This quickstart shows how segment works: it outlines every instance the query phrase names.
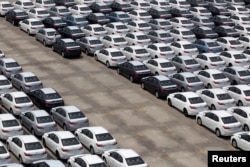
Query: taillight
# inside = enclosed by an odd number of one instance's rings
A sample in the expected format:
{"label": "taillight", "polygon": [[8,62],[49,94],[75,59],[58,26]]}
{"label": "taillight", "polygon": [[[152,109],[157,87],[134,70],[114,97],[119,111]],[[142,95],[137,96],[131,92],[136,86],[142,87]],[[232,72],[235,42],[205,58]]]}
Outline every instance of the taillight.
{"label": "taillight", "polygon": [[192,109],[197,109],[197,107],[192,106],[188,106]]}
{"label": "taillight", "polygon": [[188,87],[193,87],[193,85],[188,84]]}
{"label": "taillight", "polygon": [[25,87],[31,87],[31,85],[29,85],[25,84]]}
{"label": "taillight", "polygon": [[210,63],[211,66],[216,66],[216,64]]}
{"label": "taillight", "polygon": [[161,69],[162,72],[167,72],[167,70],[165,70]]}
{"label": "taillight", "polygon": [[15,105],[15,108],[21,108],[23,107],[19,106]]}
{"label": "taillight", "polygon": [[185,66],[186,69],[191,69],[191,67]]}
{"label": "taillight", "polygon": [[44,129],[44,127],[37,125],[36,127],[39,129]]}
{"label": "taillight", "polygon": [[70,151],[67,149],[62,148],[61,150],[64,152]]}
{"label": "taillight", "polygon": [[105,145],[101,144],[96,143],[96,146],[99,147],[105,147],[103,146]]}
{"label": "taillight", "polygon": [[227,126],[223,126],[224,129],[231,129],[231,128]]}
{"label": "taillight", "polygon": [[250,98],[245,98],[246,101],[250,101]]}
{"label": "taillight", "polygon": [[117,59],[111,58],[112,61],[117,61]]}
{"label": "taillight", "polygon": [[116,141],[112,144],[115,145],[117,144],[117,141]]}
{"label": "taillight", "polygon": [[26,155],[24,156],[32,156],[32,154],[30,153],[25,153],[27,152],[23,153]]}
{"label": "taillight", "polygon": [[240,78],[241,81],[247,81],[243,78]]}
{"label": "taillight", "polygon": [[220,105],[226,105],[224,103],[220,102],[217,103]]}
{"label": "taillight", "polygon": [[2,129],[2,132],[6,132],[5,133],[10,131],[8,130]]}
{"label": "taillight", "polygon": [[76,124],[76,122],[70,121],[69,120],[69,124]]}
{"label": "taillight", "polygon": [[31,29],[36,29],[36,27],[31,26]]}
{"label": "taillight", "polygon": [[216,81],[212,81],[215,83],[213,84],[219,84],[221,82]]}
{"label": "taillight", "polygon": [[137,58],[141,58],[141,56],[137,55],[134,56]]}

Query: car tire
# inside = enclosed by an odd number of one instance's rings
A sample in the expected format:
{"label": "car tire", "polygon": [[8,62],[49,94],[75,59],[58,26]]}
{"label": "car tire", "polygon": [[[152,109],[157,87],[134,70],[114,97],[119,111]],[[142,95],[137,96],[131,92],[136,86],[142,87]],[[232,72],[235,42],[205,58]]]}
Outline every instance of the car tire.
{"label": "car tire", "polygon": [[19,156],[19,161],[22,165],[24,163],[22,158],[20,154]]}
{"label": "car tire", "polygon": [[95,60],[98,61],[98,59],[97,55],[94,55]]}
{"label": "car tire", "polygon": [[141,88],[144,89],[145,89],[145,87],[144,83],[141,83]]}
{"label": "car tire", "polygon": [[59,159],[61,159],[60,155],[58,151],[56,151],[56,157]]}
{"label": "car tire", "polygon": [[110,64],[107,60],[106,65],[107,66],[105,67],[110,68]]}
{"label": "car tire", "polygon": [[117,68],[117,74],[119,74],[120,76],[121,72],[120,74],[120,70],[121,69]]}
{"label": "car tire", "polygon": [[228,66],[231,67],[232,67],[232,64],[230,62]]}
{"label": "car tire", "polygon": [[10,151],[10,147],[8,142],[7,141],[6,146],[7,150]]}
{"label": "car tire", "polygon": [[243,128],[244,131],[249,131],[249,129],[248,125],[244,125]]}
{"label": "car tire", "polygon": [[243,105],[242,101],[239,100],[237,104],[237,106],[243,106]]}
{"label": "car tire", "polygon": [[[12,20],[12,25],[15,26],[16,24],[14,20]],[[7,20],[7,19],[6,18],[6,20]]]}
{"label": "car tire", "polygon": [[88,55],[89,55],[88,49],[85,49],[85,54]]}
{"label": "car tire", "polygon": [[207,87],[207,89],[212,89],[211,83],[210,85],[208,82]]}
{"label": "car tire", "polygon": [[43,44],[46,48],[47,45],[45,40],[43,40]]}
{"label": "car tire", "polygon": [[30,36],[31,35],[29,30],[27,30],[27,34]]}
{"label": "car tire", "polygon": [[237,148],[237,143],[235,139],[233,139],[232,142],[232,146],[235,148]]}
{"label": "car tire", "polygon": [[158,58],[157,54],[156,56],[155,54],[155,58]]}
{"label": "car tire", "polygon": [[63,125],[63,130],[66,131],[69,129],[67,127],[64,123]]}
{"label": "car tire", "polygon": [[95,154],[94,148],[91,146],[90,147],[90,152],[91,154]]}
{"label": "car tire", "polygon": [[43,139],[42,142],[44,147],[46,148],[47,147],[45,139]]}
{"label": "car tire", "polygon": [[55,49],[53,45],[52,46],[52,51],[55,52]]}
{"label": "car tire", "polygon": [[183,110],[183,113],[187,118],[188,114],[187,109],[185,107]]}
{"label": "car tire", "polygon": [[172,103],[170,99],[168,99],[168,105],[171,107],[173,107]]}
{"label": "car tire", "polygon": [[221,133],[219,129],[217,128],[216,127],[215,133],[217,137],[220,137],[221,135]]}
{"label": "car tire", "polygon": [[232,85],[237,85],[237,81],[233,80],[231,84]]}
{"label": "car tire", "polygon": [[206,65],[204,68],[205,70],[209,68],[207,67]]}
{"label": "car tire", "polygon": [[64,59],[65,58],[65,54],[62,50],[61,55]]}
{"label": "car tire", "polygon": [[159,73],[157,72],[155,72],[155,75],[159,75]]}
{"label": "car tire", "polygon": [[185,88],[183,87],[181,87],[181,92],[185,92]]}
{"label": "car tire", "polygon": [[216,107],[212,104],[210,108],[212,109],[210,110],[216,110]]}
{"label": "car tire", "polygon": [[155,97],[158,98],[159,98],[159,92],[157,91],[155,91]]}
{"label": "car tire", "polygon": [[184,72],[184,71],[185,70],[181,69],[180,68],[179,73]]}
{"label": "car tire", "polygon": [[11,110],[9,110],[12,115],[14,115],[12,108],[9,109]]}
{"label": "car tire", "polygon": [[135,59],[131,58],[129,59],[132,61]]}
{"label": "car tire", "polygon": [[202,121],[200,117],[198,117],[197,120],[197,124],[201,126],[202,126]]}
{"label": "car tire", "polygon": [[134,82],[134,78],[131,74],[129,77],[129,80],[133,83]]}
{"label": "car tire", "polygon": [[227,47],[226,49],[225,47],[224,51],[228,51]]}
{"label": "car tire", "polygon": [[36,136],[34,129],[32,127],[31,132],[31,134],[35,136]]}

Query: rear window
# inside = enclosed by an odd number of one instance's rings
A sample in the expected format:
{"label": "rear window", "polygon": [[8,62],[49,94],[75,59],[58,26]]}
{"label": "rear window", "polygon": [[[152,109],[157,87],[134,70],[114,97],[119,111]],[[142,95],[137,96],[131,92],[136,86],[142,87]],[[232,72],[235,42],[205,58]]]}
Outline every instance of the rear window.
{"label": "rear window", "polygon": [[250,72],[247,70],[243,70],[245,71],[238,71],[239,75],[242,76],[250,76]]}
{"label": "rear window", "polygon": [[181,23],[184,24],[191,24],[193,23],[189,20],[181,20]]}
{"label": "rear window", "polygon": [[103,20],[108,19],[104,16],[97,16],[98,21],[99,20]]}
{"label": "rear window", "polygon": [[73,138],[69,138],[63,139],[61,141],[63,146],[67,146],[76,145],[80,144],[78,140],[74,137]]}
{"label": "rear window", "polygon": [[133,67],[135,68],[134,69],[135,71],[148,70],[148,68],[144,65],[138,65]]}
{"label": "rear window", "polygon": [[73,34],[84,33],[79,29],[73,29],[75,30],[71,30],[69,31]]}
{"label": "rear window", "polygon": [[111,52],[111,56],[113,57],[117,57],[124,56],[122,52],[118,51],[116,52]]}
{"label": "rear window", "polygon": [[4,146],[0,146],[0,154],[4,154],[8,152],[7,151]]}
{"label": "rear window", "polygon": [[214,79],[217,79],[215,80],[220,79],[225,79],[227,77],[222,73],[217,73],[219,74],[214,74],[212,75]]}
{"label": "rear window", "polygon": [[214,42],[211,42],[207,43],[208,47],[219,47],[221,46],[217,44],[219,43]]}
{"label": "rear window", "polygon": [[170,47],[166,46],[164,47],[159,47],[159,49],[161,52],[172,51]]}
{"label": "rear window", "polygon": [[66,43],[65,44],[66,47],[70,47],[79,46],[74,42],[68,42]]}
{"label": "rear window", "polygon": [[31,25],[35,26],[38,25],[42,25],[42,22],[38,21],[33,21],[32,20]]}
{"label": "rear window", "polygon": [[236,32],[236,31],[230,28],[226,29],[225,30],[224,28],[225,32],[229,33]]}
{"label": "rear window", "polygon": [[212,23],[212,21],[208,19],[201,19],[203,23]]}
{"label": "rear window", "polygon": [[36,119],[38,123],[47,123],[54,122],[52,118],[49,116],[44,116],[40,117],[37,117]]}
{"label": "rear window", "polygon": [[29,98],[27,97],[17,97],[19,98],[15,98],[15,102],[18,104],[24,103],[28,103],[31,102]]}
{"label": "rear window", "polygon": [[183,49],[196,49],[194,48],[196,47],[191,44],[186,44],[182,46],[185,48]]}
{"label": "rear window", "polygon": [[245,8],[238,8],[239,11],[249,11]]}
{"label": "rear window", "polygon": [[81,6],[80,11],[90,11],[89,7],[82,7]]}
{"label": "rear window", "polygon": [[224,124],[238,123],[236,122],[238,122],[233,116],[230,116],[226,117],[222,117],[221,119]]}
{"label": "rear window", "polygon": [[23,2],[23,5],[26,6],[33,6],[33,3],[31,2]]}
{"label": "rear window", "polygon": [[102,27],[95,27],[97,28],[93,28],[95,32],[99,32],[104,31],[106,30]]}
{"label": "rear window", "polygon": [[54,20],[55,25],[56,24],[60,24],[65,22],[64,21],[60,19],[58,19]]}
{"label": "rear window", "polygon": [[70,11],[67,9],[59,9],[59,13],[66,13]]}
{"label": "rear window", "polygon": [[145,35],[138,35],[137,38],[139,40],[145,40],[150,39]]}
{"label": "rear window", "polygon": [[48,11],[44,10],[46,11],[38,11],[36,12],[40,15],[46,14],[49,14]]}
{"label": "rear window", "polygon": [[198,64],[196,60],[194,59],[190,59],[188,60],[184,60],[185,64],[188,65],[193,65]]}
{"label": "rear window", "polygon": [[246,96],[250,96],[250,90],[246,90],[244,91],[243,91]]}
{"label": "rear window", "polygon": [[212,30],[204,30],[204,33],[207,34],[214,34],[216,33]]}
{"label": "rear window", "polygon": [[218,94],[216,95],[219,100],[226,100],[233,99],[228,95],[230,94],[224,93],[222,94]]}
{"label": "rear window", "polygon": [[89,165],[89,167],[107,167],[105,163],[97,163]]}
{"label": "rear window", "polygon": [[8,8],[13,7],[13,5],[9,4],[2,4],[3,9],[4,8]]}
{"label": "rear window", "polygon": [[86,22],[86,19],[84,18],[76,18],[76,20],[75,18],[76,22]]}
{"label": "rear window", "polygon": [[121,7],[132,7],[130,5],[126,3],[127,4],[121,4]]}
{"label": "rear window", "polygon": [[143,7],[151,6],[147,3],[141,3],[139,4]]}
{"label": "rear window", "polygon": [[211,13],[206,9],[202,9],[201,8],[200,13]]}
{"label": "rear window", "polygon": [[144,54],[148,53],[146,49],[136,49],[135,52],[137,54]]}
{"label": "rear window", "polygon": [[180,5],[188,5],[188,3],[184,1],[179,2]]}
{"label": "rear window", "polygon": [[26,150],[33,150],[42,149],[43,148],[41,144],[39,143],[41,142],[34,142],[30,143],[25,143],[24,145]]}
{"label": "rear window", "polygon": [[48,0],[44,1],[44,4],[54,4],[54,1],[52,0]]}
{"label": "rear window", "polygon": [[88,42],[92,45],[98,44],[102,44],[103,43],[99,40],[91,40]]}
{"label": "rear window", "polygon": [[174,66],[171,62],[166,62],[164,63],[160,63],[160,66],[163,68],[175,67]]}
{"label": "rear window", "polygon": [[127,41],[123,38],[122,37],[118,38],[114,38],[114,42],[125,42]]}
{"label": "rear window", "polygon": [[53,35],[57,34],[54,30],[54,33],[52,30],[51,32],[47,32],[47,35],[50,36],[55,36]]}
{"label": "rear window", "polygon": [[145,27],[143,28],[147,27],[151,27],[146,23],[139,23],[138,26],[141,27]]}
{"label": "rear window", "polygon": [[209,57],[210,61],[213,62],[217,62],[224,61],[220,58],[222,57],[216,56],[214,57]]}
{"label": "rear window", "polygon": [[192,97],[194,98],[189,98],[189,102],[192,104],[196,104],[203,103],[205,102],[199,97]]}
{"label": "rear window", "polygon": [[246,59],[246,56],[243,54],[235,54],[232,56],[236,59]]}
{"label": "rear window", "polygon": [[46,98],[48,100],[61,98],[59,94],[57,93],[48,93],[50,94],[45,94],[44,98],[45,96],[45,100]]}
{"label": "rear window", "polygon": [[139,157],[126,158],[127,165],[129,166],[133,166],[143,164],[145,163],[142,158],[138,156]]}
{"label": "rear window", "polygon": [[182,31],[181,33],[184,35],[194,35],[192,31]]}
{"label": "rear window", "polygon": [[124,25],[117,25],[116,27],[118,30],[127,29],[129,29]]}
{"label": "rear window", "polygon": [[25,82],[34,82],[41,81],[37,78],[39,77],[33,76],[31,77],[25,77]]}
{"label": "rear window", "polygon": [[8,120],[2,121],[2,123],[3,127],[8,127],[19,126],[19,125],[18,121],[14,119],[15,120]]}
{"label": "rear window", "polygon": [[80,111],[78,112],[76,112],[68,113],[69,118],[72,119],[84,118],[86,116]]}
{"label": "rear window", "polygon": [[111,134],[107,133],[102,133],[104,134],[97,134],[96,137],[97,141],[102,141],[113,140],[113,136],[112,138]]}
{"label": "rear window", "polygon": [[165,21],[162,21],[158,23],[162,26],[171,25],[169,22]]}
{"label": "rear window", "polygon": [[162,33],[158,35],[162,38],[170,37],[172,36],[168,33]]}
{"label": "rear window", "polygon": [[237,40],[233,40],[228,42],[232,45],[240,45],[241,43]]}
{"label": "rear window", "polygon": [[143,17],[149,16],[151,15],[146,12],[143,12],[138,14]]}
{"label": "rear window", "polygon": [[187,77],[186,79],[188,83],[190,83],[201,82],[198,77]]}
{"label": "rear window", "polygon": [[241,19],[244,21],[250,21],[250,17],[242,17]]}
{"label": "rear window", "polygon": [[164,81],[160,81],[160,85],[163,86],[171,86],[175,85],[173,81],[169,80],[162,80]]}
{"label": "rear window", "polygon": [[20,65],[16,62],[9,62],[11,63],[6,63],[6,67],[8,68],[15,67],[20,67]]}
{"label": "rear window", "polygon": [[9,80],[0,80],[0,86],[9,85],[10,85],[10,84]]}
{"label": "rear window", "polygon": [[16,16],[26,16],[28,15],[24,12],[16,12]]}

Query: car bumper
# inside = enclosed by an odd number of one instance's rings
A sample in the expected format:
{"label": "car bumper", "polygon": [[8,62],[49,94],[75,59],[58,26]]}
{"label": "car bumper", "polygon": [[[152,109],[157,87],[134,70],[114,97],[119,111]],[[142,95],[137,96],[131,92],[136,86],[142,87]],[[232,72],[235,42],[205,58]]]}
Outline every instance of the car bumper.
{"label": "car bumper", "polygon": [[71,126],[69,126],[68,130],[70,131],[74,131],[79,128],[86,127],[90,126],[89,125],[89,122],[87,121],[88,122],[81,123],[77,123]]}
{"label": "car bumper", "polygon": [[10,155],[8,158],[0,159],[0,164],[7,164],[12,162]]}
{"label": "car bumper", "polygon": [[97,154],[101,154],[105,152],[103,151],[113,150],[111,149],[116,149],[119,147],[116,145],[109,145],[111,146],[104,147],[100,148],[102,147],[96,147],[94,148],[95,150],[96,155]]}
{"label": "car bumper", "polygon": [[47,154],[44,154],[36,157],[32,156],[31,157],[25,156],[21,158],[23,158],[23,162],[26,164],[29,164],[36,161],[41,160],[46,160],[47,158]]}
{"label": "car bumper", "polygon": [[55,126],[53,127],[46,128],[40,129],[36,129],[35,133],[36,133],[37,136],[41,136],[45,133],[53,131],[57,131],[57,127]]}
{"label": "car bumper", "polygon": [[82,154],[85,152],[81,149],[81,150],[70,151],[66,152],[60,152],[60,158],[63,159],[67,159],[71,157],[72,156]]}
{"label": "car bumper", "polygon": [[35,109],[35,107],[31,107],[27,108],[23,107],[25,108],[17,109],[13,109],[14,116],[15,115],[19,115],[23,112],[30,111]]}
{"label": "car bumper", "polygon": [[233,130],[224,130],[226,129],[221,130],[221,135],[224,136],[231,136],[236,133],[238,132],[242,132],[242,129],[240,128]]}
{"label": "car bumper", "polygon": [[1,131],[0,138],[0,139],[5,140],[6,140],[10,137],[18,135],[23,135],[24,134],[23,130],[19,130],[21,131],[15,131],[11,132],[11,131],[7,133],[2,133]]}

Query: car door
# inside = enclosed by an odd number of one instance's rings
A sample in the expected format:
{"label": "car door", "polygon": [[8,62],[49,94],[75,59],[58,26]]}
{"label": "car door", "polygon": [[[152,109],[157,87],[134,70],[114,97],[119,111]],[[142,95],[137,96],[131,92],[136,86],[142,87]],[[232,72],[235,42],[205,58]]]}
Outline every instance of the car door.
{"label": "car door", "polygon": [[46,146],[54,153],[55,153],[57,148],[59,144],[59,140],[57,136],[53,133],[49,133],[51,134],[48,134],[46,142]]}
{"label": "car door", "polygon": [[63,126],[64,123],[67,115],[66,114],[65,110],[61,108],[57,108],[53,114],[53,119],[61,126]]}
{"label": "car door", "polygon": [[73,163],[72,167],[89,167],[86,163],[82,158],[75,158],[74,165]]}
{"label": "car door", "polygon": [[248,117],[247,113],[243,110],[239,108],[236,108],[232,110],[233,115],[239,122],[243,123],[248,122]]}
{"label": "car door", "polygon": [[159,86],[158,81],[156,78],[152,77],[149,79],[151,79],[148,83],[148,89],[151,93],[155,93],[155,89],[156,91],[158,86]]}
{"label": "car door", "polygon": [[15,74],[12,79],[11,81],[13,86],[17,88],[18,89],[20,89],[21,86],[22,88],[21,84],[23,79],[21,75],[19,74]]}
{"label": "car door", "polygon": [[123,159],[121,155],[119,153],[115,152],[110,152],[109,159],[108,157],[107,161],[109,165],[109,166],[114,167],[123,167]]}
{"label": "car door", "polygon": [[242,149],[246,151],[249,151],[250,149],[250,135],[244,135],[244,134],[240,136],[237,142],[237,146]]}
{"label": "car door", "polygon": [[78,136],[80,141],[81,141],[83,145],[84,145],[88,148],[90,148],[90,147],[92,144],[93,138],[93,134],[90,130],[86,129],[83,129],[81,133],[83,134]]}
{"label": "car door", "polygon": [[201,94],[202,99],[207,102],[208,106],[212,106],[210,105],[213,104],[214,100],[214,94],[207,90],[203,90]]}
{"label": "car door", "polygon": [[152,74],[155,74],[156,73],[158,64],[155,60],[151,59],[152,60],[148,60],[147,65],[147,66],[150,70]]}
{"label": "car door", "polygon": [[2,98],[2,105],[8,109],[8,111],[11,107],[13,103],[13,99],[14,100],[12,96],[13,95],[6,93],[8,94],[5,94]]}
{"label": "car door", "polygon": [[32,126],[34,122],[34,116],[29,112],[28,112],[23,115],[25,116],[21,118],[24,120],[22,120],[22,124],[29,130],[33,129],[32,128]]}
{"label": "car door", "polygon": [[[181,94],[176,94],[172,97],[174,98],[171,100],[173,106],[178,107],[178,105],[180,105],[181,99],[182,98]],[[178,109],[179,109],[180,108],[178,108]]]}
{"label": "car door", "polygon": [[31,96],[33,103],[39,107],[40,108],[44,108],[44,103],[43,94],[41,90],[34,90],[36,91],[32,92],[32,96]]}
{"label": "car door", "polygon": [[18,157],[20,153],[21,151],[22,153],[22,147],[23,143],[22,142],[18,137],[13,137],[15,138],[12,138],[11,142],[9,144],[10,149],[15,156]]}
{"label": "car door", "polygon": [[206,112],[208,113],[204,113],[204,116],[202,120],[202,124],[210,129],[211,129],[212,119],[214,115],[214,114],[210,112]]}

